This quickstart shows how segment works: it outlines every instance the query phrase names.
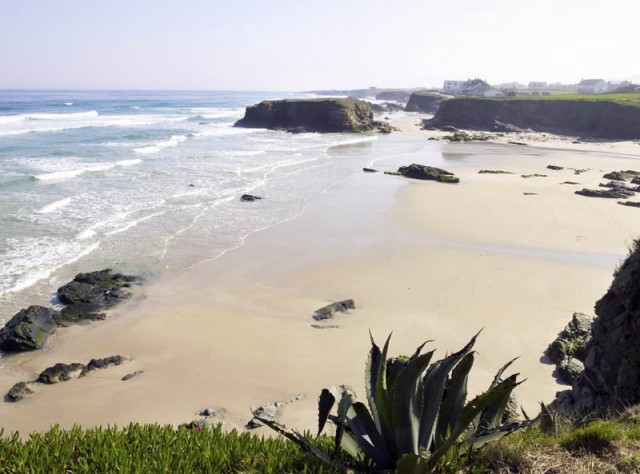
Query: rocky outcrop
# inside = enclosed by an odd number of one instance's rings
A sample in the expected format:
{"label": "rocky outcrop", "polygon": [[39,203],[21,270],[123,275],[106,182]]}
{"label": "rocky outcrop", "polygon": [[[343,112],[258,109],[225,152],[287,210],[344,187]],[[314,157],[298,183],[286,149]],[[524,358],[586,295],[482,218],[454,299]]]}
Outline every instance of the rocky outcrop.
{"label": "rocky outcrop", "polygon": [[409,91],[403,90],[390,90],[388,91],[384,91],[379,93],[375,95],[376,100],[392,101],[406,103],[408,100],[411,94]]}
{"label": "rocky outcrop", "polygon": [[626,199],[630,197],[634,196],[635,192],[630,190],[616,188],[598,189],[596,190],[592,189],[584,188],[581,190],[575,191],[575,195],[576,194],[589,197],[596,197],[614,199]]}
{"label": "rocky outcrop", "polygon": [[131,296],[131,292],[126,290],[136,278],[118,273],[114,273],[110,268],[104,270],[87,273],[81,273],[75,276],[74,280],[58,289],[57,296],[60,302],[66,305],[92,305],[98,308],[107,308]]}
{"label": "rocky outcrop", "polygon": [[456,98],[442,102],[430,124],[439,128],[445,126],[454,126],[460,128],[494,131],[519,131],[525,129],[569,135],[613,139],[640,139],[640,107],[619,102],[603,100],[569,99],[519,99]]}
{"label": "rocky outcrop", "polygon": [[240,200],[243,202],[253,202],[257,200],[261,200],[262,198],[263,197],[247,194],[243,194],[242,196],[241,194]]}
{"label": "rocky outcrop", "polygon": [[374,130],[378,125],[373,119],[373,114],[368,103],[358,99],[327,98],[325,99],[266,100],[246,108],[245,116],[234,124],[238,127],[253,128],[263,128],[293,132],[360,132]]}
{"label": "rocky outcrop", "polygon": [[422,113],[435,114],[438,110],[442,102],[449,98],[440,94],[425,92],[416,92],[411,94],[411,95],[404,110],[411,112],[418,112]]}
{"label": "rocky outcrop", "polygon": [[0,349],[7,352],[28,351],[42,348],[48,338],[55,330],[56,324],[53,318],[54,312],[52,309],[34,305],[20,311],[10,319],[8,323],[0,330]]}
{"label": "rocky outcrop", "polygon": [[414,163],[410,165],[401,167],[397,171],[399,174],[408,178],[424,180],[433,180],[445,183],[458,183],[460,179],[452,173],[443,169]]}
{"label": "rocky outcrop", "polygon": [[591,326],[593,318],[591,316],[577,312],[573,314],[572,319],[559,334],[557,338],[546,349],[545,354],[550,360],[556,364],[556,368],[555,375],[562,381],[571,385],[584,369],[583,363],[586,355],[586,346],[591,337]]}
{"label": "rocky outcrop", "polygon": [[558,394],[555,405],[564,414],[584,414],[601,415],[640,403],[640,240],[636,240],[633,250],[616,272],[612,283],[606,294],[595,305],[596,317],[592,324],[592,336],[585,349],[584,370],[573,383],[572,389]]}
{"label": "rocky outcrop", "polygon": [[353,299],[349,299],[341,301],[332,303],[321,308],[315,311],[313,318],[318,321],[332,318],[337,312],[346,312],[351,309],[355,309],[355,303]]}
{"label": "rocky outcrop", "polygon": [[[121,364],[131,359],[118,355],[100,359],[92,359],[88,364],[76,363],[59,363],[47,368],[41,372],[36,380],[25,382],[19,382],[14,385],[5,396],[5,400],[11,402],[19,401],[31,394],[34,393],[30,386],[35,386],[50,385],[83,377],[95,370],[104,369]],[[139,371],[136,374],[143,372]]]}
{"label": "rocky outcrop", "polygon": [[40,306],[31,306],[18,312],[0,331],[0,350],[7,352],[15,352],[32,350],[42,348],[49,336],[54,333],[57,327],[65,327],[76,324],[81,324],[91,321],[103,319],[107,316],[99,310],[110,307],[130,297],[132,293],[127,290],[137,278],[116,273],[111,270],[108,269],[89,273],[80,273],[70,282],[61,287],[57,291],[58,300],[67,306],[60,311]]}

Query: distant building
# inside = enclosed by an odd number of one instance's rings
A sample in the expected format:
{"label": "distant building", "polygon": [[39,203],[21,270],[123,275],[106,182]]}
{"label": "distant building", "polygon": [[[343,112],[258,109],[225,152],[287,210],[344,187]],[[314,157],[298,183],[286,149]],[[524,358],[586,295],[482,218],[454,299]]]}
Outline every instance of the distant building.
{"label": "distant building", "polygon": [[528,83],[528,89],[545,89],[547,88],[547,84],[546,82],[536,81],[532,81]]}
{"label": "distant building", "polygon": [[631,85],[632,87],[632,83],[629,81],[609,81],[608,84],[608,92],[612,92],[618,90],[628,90]]}
{"label": "distant building", "polygon": [[453,93],[455,93],[462,92],[464,85],[467,81],[447,80],[444,81],[443,90],[444,92]]}
{"label": "distant building", "polygon": [[458,95],[475,96],[494,97],[500,94],[498,90],[490,86],[486,81],[477,78],[475,79],[470,79],[466,81],[448,80],[444,81],[443,88],[443,92],[446,94]]}
{"label": "distant building", "polygon": [[601,79],[589,79],[585,80],[583,79],[576,87],[576,92],[579,94],[600,94],[608,91],[609,87],[608,83]]}

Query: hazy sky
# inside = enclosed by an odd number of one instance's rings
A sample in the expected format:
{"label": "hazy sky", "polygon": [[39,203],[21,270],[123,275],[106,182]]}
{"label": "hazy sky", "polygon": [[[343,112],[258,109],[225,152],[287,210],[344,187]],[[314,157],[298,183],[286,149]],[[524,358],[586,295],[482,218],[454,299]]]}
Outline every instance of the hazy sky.
{"label": "hazy sky", "polygon": [[0,88],[169,89],[301,90],[331,88],[436,86],[446,79],[484,78],[492,83],[511,81],[577,82],[582,78],[619,79],[633,77],[640,79],[639,0],[250,0],[0,0]]}

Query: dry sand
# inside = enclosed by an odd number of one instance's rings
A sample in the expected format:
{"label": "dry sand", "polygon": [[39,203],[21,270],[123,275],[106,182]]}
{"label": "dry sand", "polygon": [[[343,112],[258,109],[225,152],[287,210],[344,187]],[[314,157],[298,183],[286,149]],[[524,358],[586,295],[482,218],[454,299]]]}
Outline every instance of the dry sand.
{"label": "dry sand", "polygon": [[[326,385],[351,384],[361,396],[369,329],[379,343],[393,330],[391,354],[407,354],[428,338],[440,357],[461,347],[477,331],[484,328],[477,345],[478,356],[471,383],[472,392],[486,388],[497,369],[510,358],[521,356],[512,368],[528,379],[517,392],[527,412],[536,413],[538,400],[549,401],[562,388],[552,377],[552,366],[540,363],[543,350],[576,311],[591,312],[595,301],[606,292],[614,266],[626,253],[626,246],[640,234],[640,209],[621,206],[611,200],[587,198],[573,194],[577,186],[559,184],[567,179],[596,187],[604,171],[640,168],[637,152],[626,145],[587,152],[565,142],[566,151],[508,145],[432,144],[461,178],[459,186],[416,181],[381,174],[357,174],[312,199],[303,214],[292,220],[250,236],[243,247],[226,253],[223,257],[141,288],[136,299],[114,310],[107,322],[60,330],[42,352],[21,355],[8,362],[0,360],[0,391],[5,392],[17,381],[33,379],[43,369],[57,362],[86,362],[92,358],[120,354],[132,357],[132,362],[79,379],[46,387],[19,403],[0,404],[0,419],[5,432],[43,430],[56,422],[64,426],[123,425],[133,421],[177,424],[193,420],[196,412],[209,406],[219,411],[228,427],[242,427],[250,417],[250,408],[272,401],[290,399],[303,392],[305,398],[283,408],[280,419],[288,425],[310,430],[315,426],[317,394]],[[313,329],[312,312],[328,302],[354,297],[357,309],[323,324],[337,328]],[[549,171],[546,164],[590,170],[576,176],[572,170]],[[501,169],[515,173],[499,175],[477,174],[481,168]],[[124,383],[120,377],[137,369],[145,372]],[[384,169],[407,163],[392,160],[378,163]],[[418,134],[412,122],[417,117],[410,116],[402,126]],[[522,179],[520,174],[543,173],[549,177]]]}

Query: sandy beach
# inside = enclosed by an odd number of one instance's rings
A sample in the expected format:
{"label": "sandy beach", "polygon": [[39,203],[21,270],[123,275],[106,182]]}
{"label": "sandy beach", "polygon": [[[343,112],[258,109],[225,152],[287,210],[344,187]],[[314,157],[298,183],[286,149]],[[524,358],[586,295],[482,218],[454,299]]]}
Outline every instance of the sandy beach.
{"label": "sandy beach", "polygon": [[[108,321],[60,330],[43,350],[0,360],[0,389],[4,394],[17,381],[34,379],[41,370],[57,362],[87,362],[91,359],[119,354],[133,358],[130,362],[79,379],[42,388],[21,403],[0,403],[0,420],[5,432],[43,430],[54,424],[65,426],[124,425],[130,422],[178,424],[191,421],[205,407],[215,408],[228,428],[242,428],[250,418],[250,409],[273,401],[305,396],[281,409],[280,421],[303,430],[315,428],[316,399],[323,386],[348,383],[364,398],[363,373],[371,332],[380,345],[392,330],[391,354],[408,354],[428,338],[440,358],[465,344],[478,331],[484,328],[476,346],[478,356],[470,384],[472,393],[485,389],[502,363],[519,356],[512,369],[528,380],[516,392],[526,411],[537,414],[538,401],[550,402],[562,386],[552,376],[553,366],[541,363],[543,351],[576,311],[593,314],[593,306],[609,286],[615,266],[626,254],[629,242],[640,235],[640,209],[618,205],[614,200],[589,198],[573,194],[580,187],[596,188],[605,171],[640,168],[640,146],[636,143],[576,143],[558,139],[531,142],[532,147],[495,143],[448,143],[427,141],[436,133],[417,130],[418,116],[408,115],[394,123],[406,135],[423,136],[429,152],[381,160],[376,167],[388,171],[413,161],[428,165],[435,154],[439,163],[461,178],[458,186],[378,174],[357,173],[310,200],[303,213],[291,220],[250,235],[243,246],[185,271],[141,287],[133,300],[111,311]],[[326,303],[355,298],[356,309],[312,328],[312,313]],[[513,174],[478,174],[481,169],[505,170]],[[137,370],[145,372],[123,383],[122,377]],[[521,175],[535,173],[548,176],[524,179]],[[559,171],[547,170],[547,164],[565,167]],[[578,176],[570,168],[587,169]],[[560,184],[574,180],[580,185]]]}

